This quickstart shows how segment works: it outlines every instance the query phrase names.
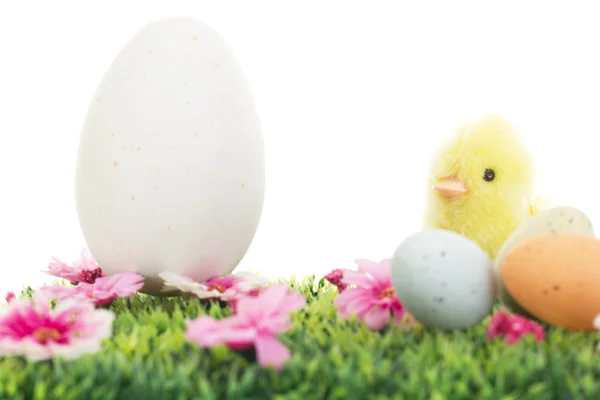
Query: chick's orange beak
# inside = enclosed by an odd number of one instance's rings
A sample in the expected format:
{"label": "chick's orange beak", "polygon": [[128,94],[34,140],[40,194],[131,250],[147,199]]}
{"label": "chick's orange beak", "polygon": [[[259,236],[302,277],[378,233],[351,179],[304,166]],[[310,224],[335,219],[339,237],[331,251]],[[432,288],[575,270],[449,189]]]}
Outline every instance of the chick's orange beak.
{"label": "chick's orange beak", "polygon": [[466,186],[465,182],[455,177],[446,177],[441,179],[433,186],[433,190],[443,197],[452,198],[463,195],[469,192]]}

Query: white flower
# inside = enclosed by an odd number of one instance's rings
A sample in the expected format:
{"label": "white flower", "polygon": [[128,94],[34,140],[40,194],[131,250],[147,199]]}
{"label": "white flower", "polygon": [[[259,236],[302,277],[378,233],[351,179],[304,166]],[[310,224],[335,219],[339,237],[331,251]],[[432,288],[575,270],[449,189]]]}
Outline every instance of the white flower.
{"label": "white flower", "polygon": [[[600,330],[600,314],[599,314],[594,318],[593,323],[593,325],[596,330]],[[596,348],[599,353],[600,351],[600,343],[598,343]]]}
{"label": "white flower", "polygon": [[221,277],[214,277],[205,282],[196,282],[192,278],[168,272],[159,273],[159,277],[164,280],[164,284],[163,291],[178,290],[188,293],[191,293],[201,299],[212,299],[214,298],[226,301],[239,297],[248,291],[252,289],[264,286],[268,283],[267,279],[248,272],[242,272],[230,275],[226,275]]}

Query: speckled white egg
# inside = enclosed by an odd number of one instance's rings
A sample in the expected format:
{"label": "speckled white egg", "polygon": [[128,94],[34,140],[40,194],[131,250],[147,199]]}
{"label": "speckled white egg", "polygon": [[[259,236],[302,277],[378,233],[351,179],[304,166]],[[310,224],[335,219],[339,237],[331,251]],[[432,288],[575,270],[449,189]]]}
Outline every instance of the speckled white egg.
{"label": "speckled white egg", "polygon": [[243,258],[253,239],[261,216],[265,186],[263,137],[251,90],[232,51],[219,34],[202,22],[189,18],[172,18],[151,23],[131,39],[116,57],[103,78],[91,102],[81,134],[76,169],[76,203],[80,226],[91,253],[107,274],[131,269],[146,276],[145,293],[159,294],[163,283],[157,275],[164,271],[175,272],[202,281],[212,276],[231,272]]}
{"label": "speckled white egg", "polygon": [[501,275],[501,266],[505,258],[516,245],[532,237],[550,234],[579,234],[593,237],[594,233],[592,225],[588,217],[580,209],[564,206],[544,210],[525,220],[509,237],[505,242],[498,253],[494,262],[494,270],[497,278],[496,281],[498,286],[497,292],[503,304],[512,311],[530,317],[534,317],[520,306],[510,294],[505,287]]}
{"label": "speckled white egg", "polygon": [[465,237],[454,232],[440,229],[428,229],[408,237],[397,248],[391,261],[391,278],[398,297],[407,310],[424,326],[449,330],[454,329],[465,329],[479,322],[492,312],[495,295],[495,286],[492,261],[489,257],[477,244]]}

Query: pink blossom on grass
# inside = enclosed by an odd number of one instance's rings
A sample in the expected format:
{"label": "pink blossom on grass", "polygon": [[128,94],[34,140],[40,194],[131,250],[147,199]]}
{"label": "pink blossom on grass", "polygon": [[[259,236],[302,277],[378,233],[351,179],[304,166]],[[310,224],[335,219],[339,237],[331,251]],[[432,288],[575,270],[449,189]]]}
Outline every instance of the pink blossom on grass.
{"label": "pink blossom on grass", "polygon": [[533,334],[538,342],[544,339],[545,333],[542,326],[520,315],[515,314],[511,314],[505,311],[498,311],[492,318],[488,326],[487,333],[488,341],[500,337],[505,337],[505,343],[510,345],[518,341],[527,334]]}
{"label": "pink blossom on grass", "polygon": [[334,300],[334,304],[338,309],[340,316],[347,320],[354,314],[358,320],[364,322],[371,330],[379,330],[389,323],[391,317],[397,325],[402,324],[407,316],[412,322],[412,317],[406,313],[405,309],[396,294],[391,281],[390,270],[390,259],[383,260],[379,263],[363,259],[359,259],[355,261],[358,266],[358,271],[344,270],[342,282],[350,286]]}
{"label": "pink blossom on grass", "polygon": [[251,290],[267,285],[268,281],[266,278],[258,276],[248,272],[240,272],[233,274],[220,277],[214,277],[204,282],[197,282],[188,277],[169,272],[164,272],[158,275],[165,281],[164,291],[169,291],[174,289],[193,294],[201,299],[218,299],[224,301],[229,301],[234,300],[244,295]]}
{"label": "pink blossom on grass", "polygon": [[102,269],[96,263],[88,249],[84,249],[81,253],[81,259],[75,260],[72,266],[67,264],[56,258],[52,257],[53,262],[50,263],[48,267],[48,271],[43,271],[50,275],[65,279],[75,284],[81,282],[90,284],[94,283],[96,279],[104,276]]}
{"label": "pink blossom on grass", "polygon": [[233,314],[237,314],[237,304],[240,298],[245,297],[257,297],[261,294],[264,289],[264,287],[259,287],[261,288],[257,288],[251,289],[243,294],[243,296],[239,296],[234,298],[229,299],[229,304],[231,305]]}
{"label": "pink blossom on grass", "polygon": [[252,289],[245,293],[245,296],[248,297],[258,297],[263,290],[264,292],[264,287],[262,287],[258,288]]}
{"label": "pink blossom on grass", "polygon": [[323,277],[328,281],[328,282],[337,287],[339,293],[342,293],[348,286],[343,280],[344,274],[344,270],[342,269],[335,269]]}
{"label": "pink blossom on grass", "polygon": [[70,299],[81,301],[88,301],[92,302],[96,305],[102,305],[110,302],[119,297],[131,297],[144,286],[144,277],[134,272],[123,272],[96,279],[95,284],[81,283],[76,286],[52,285],[41,287],[39,290],[51,298],[59,300]]}
{"label": "pink blossom on grass", "polygon": [[289,349],[280,342],[277,335],[288,331],[292,325],[290,313],[301,309],[305,303],[305,297],[297,293],[291,293],[287,285],[281,284],[267,287],[255,297],[241,297],[237,303],[237,314],[221,320],[216,320],[207,316],[202,316],[187,323],[186,337],[202,347],[211,347],[225,344],[234,350],[254,347],[259,364],[264,367],[271,366],[279,371],[290,356]]}
{"label": "pink blossom on grass", "polygon": [[101,347],[101,341],[111,336],[114,314],[107,310],[99,310],[89,303],[77,303],[73,301],[67,301],[60,303],[52,310],[49,306],[48,298],[37,292],[32,299],[16,299],[0,309],[0,356],[23,356],[30,361],[37,361],[59,357],[69,360],[77,358],[83,355],[97,352]]}
{"label": "pink blossom on grass", "polygon": [[5,299],[7,303],[9,303],[16,298],[16,296],[14,292],[10,291],[5,295]]}

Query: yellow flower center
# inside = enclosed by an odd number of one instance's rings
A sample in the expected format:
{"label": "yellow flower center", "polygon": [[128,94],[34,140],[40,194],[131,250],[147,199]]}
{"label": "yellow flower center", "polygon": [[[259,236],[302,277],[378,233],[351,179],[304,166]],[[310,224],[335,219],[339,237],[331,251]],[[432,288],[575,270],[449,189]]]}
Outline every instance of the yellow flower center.
{"label": "yellow flower center", "polygon": [[395,292],[394,288],[392,287],[388,287],[380,292],[379,297],[381,299],[390,297],[394,296]]}
{"label": "yellow flower center", "polygon": [[38,340],[43,344],[46,344],[49,340],[57,341],[61,336],[59,331],[55,328],[41,327],[32,333],[32,336]]}

